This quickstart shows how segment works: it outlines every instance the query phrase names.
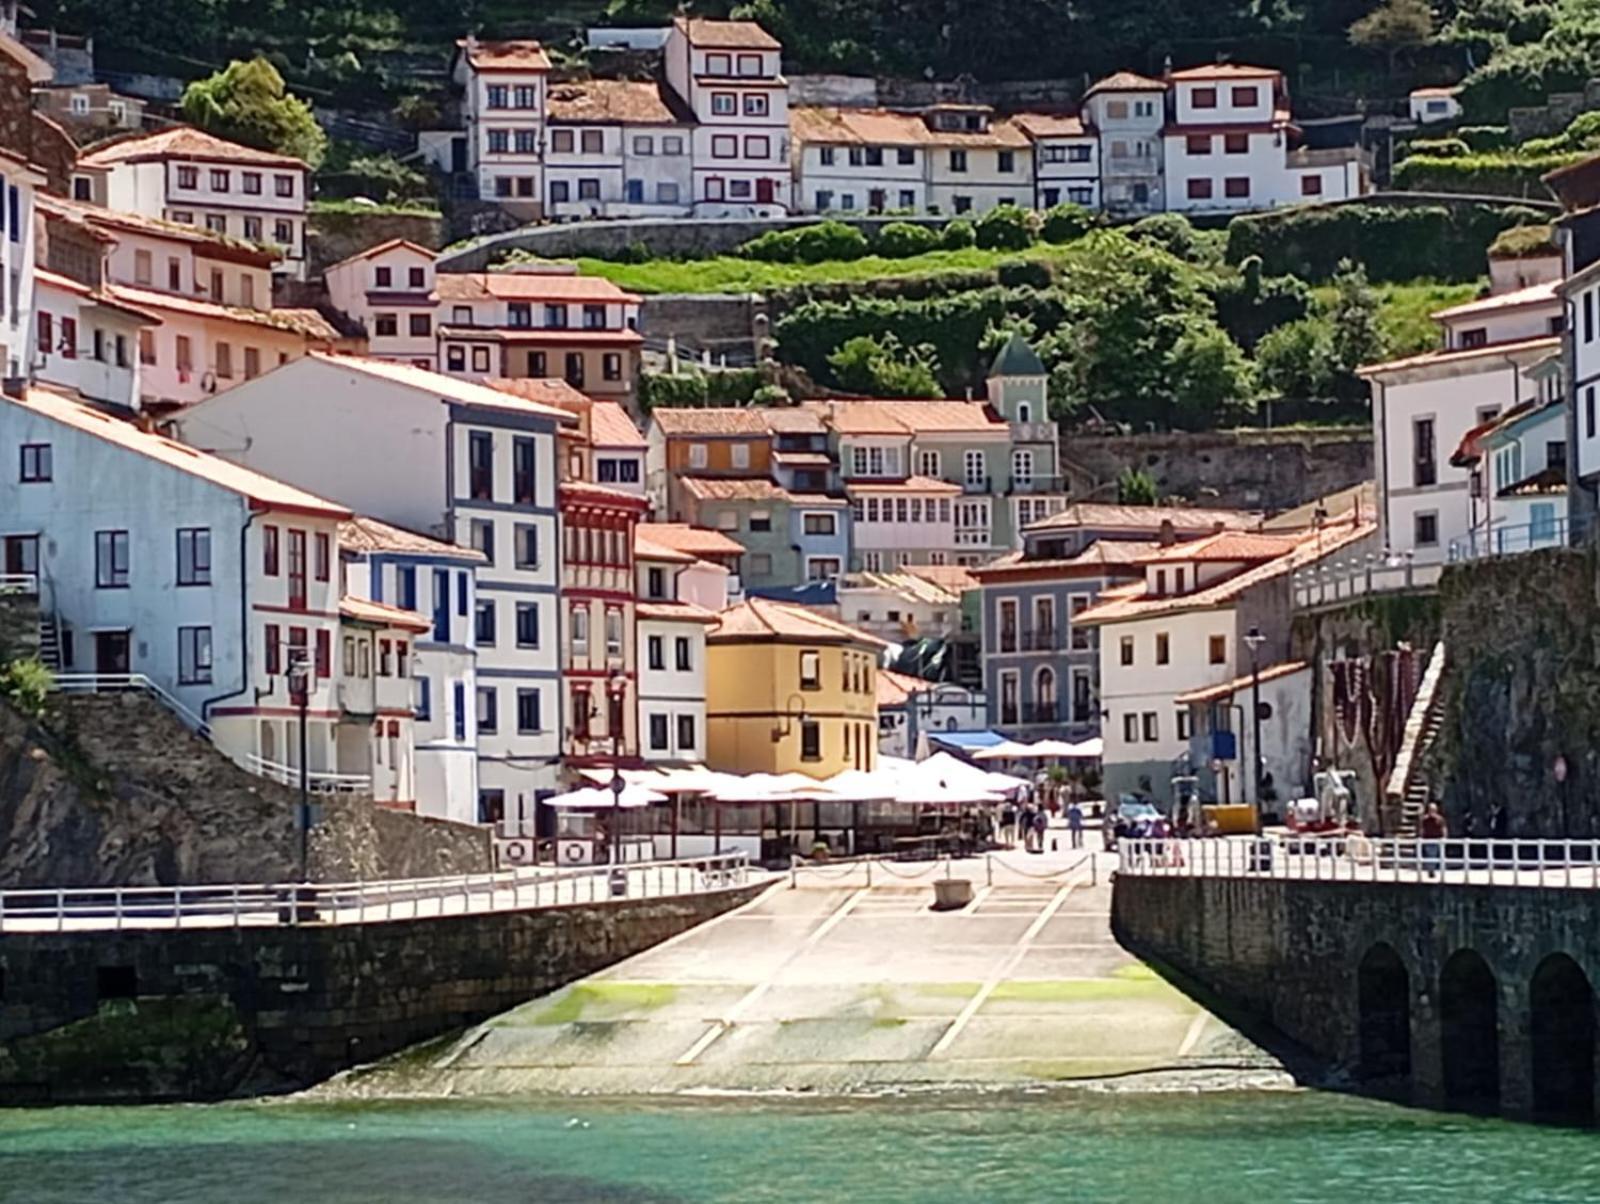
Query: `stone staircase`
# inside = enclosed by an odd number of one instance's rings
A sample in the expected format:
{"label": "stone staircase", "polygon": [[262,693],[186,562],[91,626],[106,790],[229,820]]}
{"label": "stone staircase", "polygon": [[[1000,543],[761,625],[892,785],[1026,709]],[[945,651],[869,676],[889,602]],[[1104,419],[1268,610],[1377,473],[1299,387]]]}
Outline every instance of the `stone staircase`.
{"label": "stone staircase", "polygon": [[1445,692],[1442,688],[1447,661],[1445,644],[1441,641],[1435,645],[1406,721],[1400,749],[1385,789],[1387,815],[1397,816],[1395,834],[1404,837],[1414,837],[1425,809],[1434,796],[1432,775],[1428,766],[1430,755],[1444,723]]}
{"label": "stone staircase", "polygon": [[41,613],[39,623],[39,659],[52,674],[60,674],[64,668],[61,627],[57,616],[52,613]]}

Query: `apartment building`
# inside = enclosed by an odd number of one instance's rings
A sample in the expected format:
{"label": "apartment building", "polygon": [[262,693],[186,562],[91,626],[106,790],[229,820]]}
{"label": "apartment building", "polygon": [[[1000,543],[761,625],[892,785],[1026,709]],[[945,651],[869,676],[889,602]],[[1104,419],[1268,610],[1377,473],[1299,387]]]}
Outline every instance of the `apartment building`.
{"label": "apartment building", "polygon": [[142,127],[145,104],[144,99],[116,93],[105,83],[83,82],[46,85],[34,88],[33,97],[35,109],[71,132],[79,142],[89,142],[120,131],[138,130]]}
{"label": "apartment building", "polygon": [[0,145],[0,189],[3,213],[0,217],[0,305],[0,365],[6,378],[21,378],[29,373],[35,297],[35,198],[46,183],[45,174],[19,153]]}
{"label": "apartment building", "polygon": [[404,239],[389,239],[328,267],[323,276],[330,304],[362,324],[366,335],[366,353],[374,358],[402,362],[431,370],[437,367],[437,333],[435,329],[439,300],[435,285],[435,252]]}
{"label": "apartment building", "polygon": [[635,528],[635,559],[637,567],[637,640],[639,647],[639,710],[640,754],[647,763],[689,766],[703,763],[706,753],[706,635],[728,603],[728,569],[670,546],[671,532],[664,536],[670,542],[657,542],[657,524],[641,523]]}
{"label": "apartment building", "polygon": [[178,126],[151,133],[136,133],[98,146],[78,160],[73,194],[78,197],[80,179],[88,201],[110,209],[197,227],[272,250],[275,258],[274,270],[299,280],[306,276],[305,230],[311,172],[307,164],[296,158],[233,143],[192,127]]}
{"label": "apartment building", "polygon": [[458,160],[440,166],[472,175],[479,198],[494,199],[514,215],[533,222],[543,214],[546,93],[551,63],[541,44],[530,40],[481,41],[471,36],[458,41],[451,77],[463,92],[462,115],[465,135]]}
{"label": "apartment building", "polygon": [[1047,210],[1065,202],[1096,210],[1101,207],[1100,141],[1079,115],[1021,113],[1012,120],[1030,141],[1033,153],[1034,187],[1031,208]]}
{"label": "apartment building", "polygon": [[1163,211],[1167,206],[1167,192],[1164,179],[1162,131],[1167,121],[1167,82],[1123,70],[1093,83],[1084,96],[1080,118],[1097,136],[1101,205],[1107,212],[1134,217]]}
{"label": "apartment building", "polygon": [[694,184],[692,150],[695,119],[675,93],[652,82],[624,80],[591,80],[553,84],[548,91],[546,174],[547,182],[547,216],[555,219],[570,218],[676,216],[691,213]]}

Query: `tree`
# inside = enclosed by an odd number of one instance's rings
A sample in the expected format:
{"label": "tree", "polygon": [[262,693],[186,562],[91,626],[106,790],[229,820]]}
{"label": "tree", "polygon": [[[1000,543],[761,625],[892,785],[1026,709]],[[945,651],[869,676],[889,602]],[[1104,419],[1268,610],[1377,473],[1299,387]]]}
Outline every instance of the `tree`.
{"label": "tree", "polygon": [[1277,398],[1322,399],[1329,395],[1331,384],[1331,329],[1325,318],[1306,318],[1274,328],[1260,339],[1255,350],[1258,379],[1266,395]]}
{"label": "tree", "polygon": [[327,139],[306,102],[288,92],[279,70],[259,56],[247,62],[235,60],[224,70],[187,86],[180,104],[185,118],[202,129],[239,143],[300,158],[313,168],[319,165],[327,150]]}
{"label": "tree", "polygon": [[1352,24],[1348,30],[1351,43],[1359,47],[1385,53],[1390,74],[1395,75],[1400,54],[1421,47],[1429,41],[1433,31],[1433,15],[1428,0],[1384,0],[1377,8]]}
{"label": "tree", "polygon": [[840,387],[851,392],[880,397],[903,398],[936,398],[943,395],[937,378],[938,362],[932,346],[905,347],[895,335],[886,333],[880,336],[862,335],[850,339],[827,358]]}
{"label": "tree", "polygon": [[1124,468],[1117,480],[1117,492],[1119,504],[1134,506],[1155,506],[1158,500],[1158,492],[1155,480],[1144,469]]}
{"label": "tree", "polygon": [[1333,281],[1335,295],[1327,313],[1331,327],[1329,363],[1332,393],[1343,400],[1355,400],[1366,396],[1366,385],[1355,375],[1359,366],[1381,360],[1385,351],[1385,342],[1379,319],[1380,303],[1377,295],[1368,282],[1364,267],[1353,265],[1347,260],[1341,262]]}

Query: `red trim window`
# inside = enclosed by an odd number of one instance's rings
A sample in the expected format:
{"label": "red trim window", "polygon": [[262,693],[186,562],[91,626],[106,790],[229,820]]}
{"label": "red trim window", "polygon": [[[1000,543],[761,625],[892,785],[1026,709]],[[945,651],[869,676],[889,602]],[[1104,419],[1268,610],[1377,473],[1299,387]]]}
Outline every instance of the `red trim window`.
{"label": "red trim window", "polygon": [[264,660],[266,673],[270,676],[277,676],[281,671],[281,644],[280,627],[276,624],[266,624],[265,629],[265,637]]}
{"label": "red trim window", "polygon": [[1301,176],[1301,196],[1317,196],[1322,194],[1322,178],[1318,175],[1309,174]]}
{"label": "red trim window", "polygon": [[62,317],[60,324],[61,332],[60,352],[65,359],[75,359],[77,355],[77,322],[75,318]]}
{"label": "red trim window", "polygon": [[744,154],[746,158],[765,160],[770,157],[770,139],[765,136],[746,136],[744,140]]}
{"label": "red trim window", "polygon": [[279,548],[279,529],[272,525],[265,525],[262,530],[263,564],[263,574],[269,577],[277,577],[280,571]]}
{"label": "red trim window", "polygon": [[[308,633],[306,627],[289,627],[289,641],[290,654],[288,659],[290,668],[301,658],[305,656],[308,645]],[[298,679],[291,675],[289,692],[292,700],[298,704],[304,700],[307,692],[304,686],[309,684],[304,677]],[[296,688],[293,683],[297,680],[302,682],[302,688]]]}
{"label": "red trim window", "polygon": [[1217,89],[1213,87],[1202,87],[1194,89],[1191,95],[1191,106],[1196,109],[1216,109],[1218,100]]}
{"label": "red trim window", "polygon": [[1250,177],[1229,177],[1224,180],[1225,196],[1231,198],[1240,199],[1250,197]]}
{"label": "red trim window", "polygon": [[1256,86],[1234,86],[1231,91],[1231,101],[1233,106],[1246,108],[1253,107],[1258,103],[1259,92]]}
{"label": "red trim window", "polygon": [[40,310],[37,315],[37,350],[42,355],[48,355],[54,351],[52,343],[52,314]]}
{"label": "red trim window", "polygon": [[714,159],[733,159],[738,157],[739,151],[739,139],[733,135],[714,135],[711,141],[711,154]]}
{"label": "red trim window", "polygon": [[1212,139],[1210,135],[1198,135],[1192,134],[1186,136],[1186,154],[1193,156],[1211,155],[1212,147]]}
{"label": "red trim window", "polygon": [[306,531],[291,528],[288,533],[288,603],[291,608],[304,610],[307,603],[307,584],[306,580],[307,564]]}
{"label": "red trim window", "polygon": [[396,676],[402,679],[407,678],[407,658],[408,646],[406,641],[400,640],[395,642],[396,670]]}
{"label": "red trim window", "polygon": [[331,678],[331,636],[328,630],[320,629],[315,632],[315,670],[319,679],[326,680]]}
{"label": "red trim window", "polygon": [[706,197],[707,201],[722,201],[725,196],[725,181],[723,177],[709,176],[705,181]]}
{"label": "red trim window", "polygon": [[1188,199],[1210,199],[1213,194],[1212,180],[1205,178],[1192,178],[1187,181],[1186,190]]}
{"label": "red trim window", "polygon": [[327,582],[330,577],[331,544],[329,535],[325,533],[316,533],[314,539],[314,571],[315,579],[320,582]]}

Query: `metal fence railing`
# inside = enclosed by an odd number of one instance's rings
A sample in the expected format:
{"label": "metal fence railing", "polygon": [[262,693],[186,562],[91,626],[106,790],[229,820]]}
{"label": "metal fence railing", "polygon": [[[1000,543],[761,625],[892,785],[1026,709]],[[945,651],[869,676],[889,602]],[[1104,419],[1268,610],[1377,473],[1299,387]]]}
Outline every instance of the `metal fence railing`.
{"label": "metal fence railing", "polygon": [[537,867],[445,877],[348,883],[237,884],[156,887],[55,888],[0,891],[0,932],[42,931],[51,932],[369,923],[585,905],[626,898],[653,898],[703,894],[736,888],[755,880],[746,854],[732,853],[684,860],[564,870]]}
{"label": "metal fence railing", "polygon": [[[372,775],[334,772],[314,769],[307,772],[307,787],[310,792],[324,794],[355,793],[371,792]],[[245,756],[245,768],[256,775],[289,787],[298,787],[300,779],[299,767],[267,759],[255,754]]]}
{"label": "metal fence railing", "polygon": [[1409,551],[1387,555],[1374,553],[1325,563],[1295,572],[1292,577],[1293,601],[1298,610],[1344,602],[1374,594],[1431,589],[1437,585],[1444,566],[1438,563],[1417,563]]}
{"label": "metal fence railing", "polygon": [[1466,535],[1452,540],[1449,547],[1449,558],[1452,563],[1521,554],[1526,552],[1566,547],[1585,533],[1586,525],[1581,520],[1570,523],[1566,516],[1552,514],[1543,520],[1497,526],[1482,530],[1473,530]]}
{"label": "metal fence railing", "polygon": [[1184,839],[1141,838],[1121,840],[1119,875],[1134,877],[1263,878],[1353,883],[1446,884],[1589,889],[1600,887],[1600,840],[1455,838],[1373,838],[1357,833],[1326,835]]}
{"label": "metal fence railing", "polygon": [[162,704],[190,729],[209,738],[209,727],[201,717],[174,697],[148,676],[138,673],[111,674],[103,673],[60,673],[53,676],[53,688],[68,693],[112,693],[141,692]]}

